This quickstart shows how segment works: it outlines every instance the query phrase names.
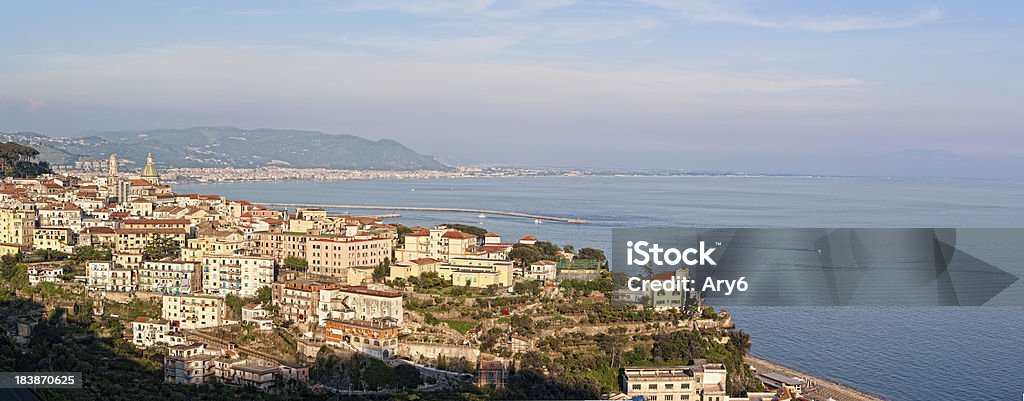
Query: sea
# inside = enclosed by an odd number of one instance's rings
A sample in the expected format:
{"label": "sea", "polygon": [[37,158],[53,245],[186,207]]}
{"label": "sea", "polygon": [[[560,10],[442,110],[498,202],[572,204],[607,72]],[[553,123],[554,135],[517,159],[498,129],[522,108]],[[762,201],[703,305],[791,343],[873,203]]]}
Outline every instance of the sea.
{"label": "sea", "polygon": [[[588,224],[572,224],[474,213],[377,210],[330,210],[355,215],[400,213],[393,221],[427,227],[448,222],[476,225],[501,234],[506,243],[527,235],[561,244],[610,250],[612,229],[646,227],[730,228],[745,227],[897,227],[1024,228],[1024,181],[799,177],[655,177],[644,176],[588,177],[528,177],[407,180],[300,181],[175,184],[175,192],[218,194],[248,201],[362,205],[448,207],[512,211],[590,220]],[[738,328],[752,335],[752,354],[892,400],[981,399],[1017,399],[1024,395],[1024,307],[1000,306],[964,307],[735,307],[729,309]],[[1021,277],[1024,249],[1000,267]],[[1020,294],[1024,287],[1020,280],[1005,291]]]}

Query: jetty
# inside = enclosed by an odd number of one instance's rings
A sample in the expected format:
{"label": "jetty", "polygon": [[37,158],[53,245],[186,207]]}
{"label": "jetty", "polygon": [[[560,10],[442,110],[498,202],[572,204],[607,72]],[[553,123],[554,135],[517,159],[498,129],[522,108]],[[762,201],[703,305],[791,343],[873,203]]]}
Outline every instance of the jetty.
{"label": "jetty", "polygon": [[538,220],[554,221],[575,224],[588,224],[589,220],[578,219],[563,217],[541,215],[509,211],[461,208],[441,207],[386,206],[382,205],[348,205],[326,204],[293,203],[273,202],[251,202],[263,206],[286,207],[318,208],[325,209],[360,209],[383,210],[395,210],[445,212],[471,213],[478,214],[507,216]]}

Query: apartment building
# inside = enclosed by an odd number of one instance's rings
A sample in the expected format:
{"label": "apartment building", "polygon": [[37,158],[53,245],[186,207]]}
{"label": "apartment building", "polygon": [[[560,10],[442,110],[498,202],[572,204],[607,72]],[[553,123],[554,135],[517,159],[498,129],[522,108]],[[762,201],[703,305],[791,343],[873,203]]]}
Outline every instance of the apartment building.
{"label": "apartment building", "polygon": [[115,251],[119,252],[136,253],[141,253],[143,250],[153,239],[162,237],[169,238],[177,242],[180,247],[185,247],[186,231],[179,228],[120,228],[115,230],[116,241],[115,246]]}
{"label": "apartment building", "polygon": [[0,244],[9,245],[13,245],[15,250],[31,247],[33,242],[33,229],[36,223],[36,213],[32,210],[2,208],[0,211]]}
{"label": "apartment building", "polygon": [[202,275],[198,263],[193,262],[165,260],[163,261],[146,261],[142,263],[142,267],[138,271],[138,286],[140,291],[156,292],[164,294],[189,294],[199,291],[202,287]]}
{"label": "apartment building", "polygon": [[202,343],[193,343],[191,344],[184,344],[168,347],[168,354],[164,358],[164,381],[167,383],[193,385],[207,384],[216,374],[215,360],[218,355],[206,349],[206,345]]}
{"label": "apartment building", "polygon": [[179,345],[183,345],[186,341],[184,336],[177,332],[177,328],[172,325],[170,321],[162,319],[152,319],[141,315],[132,322],[132,342],[138,347],[150,347],[160,345],[170,346]]}
{"label": "apartment building", "polygon": [[476,236],[441,225],[430,229],[420,229],[406,235],[402,244],[395,252],[396,259],[400,262],[424,258],[443,260],[458,257],[467,257],[474,256],[473,248],[479,243]]}
{"label": "apartment building", "polygon": [[286,319],[298,322],[306,322],[317,318],[317,313],[321,291],[327,289],[335,289],[339,286],[332,284],[328,284],[310,281],[301,281],[297,280],[284,283],[274,283],[274,303],[279,306],[281,315]]}
{"label": "apartment building", "polygon": [[223,298],[216,296],[200,294],[192,295],[163,295],[162,300],[162,318],[177,323],[177,327],[184,329],[195,329],[220,326],[223,322],[225,307]]}
{"label": "apartment building", "polygon": [[627,367],[623,369],[622,380],[624,392],[631,397],[643,396],[645,400],[658,401],[729,401],[726,392],[726,367],[721,364],[710,364],[703,360],[697,359],[693,365],[681,366],[635,367]]}
{"label": "apartment building", "polygon": [[88,261],[86,267],[86,276],[87,288],[93,291],[130,292],[137,290],[135,272],[136,270],[116,267],[113,261]]}
{"label": "apartment building", "polygon": [[259,288],[273,284],[275,277],[275,261],[272,257],[224,255],[205,255],[202,260],[202,287],[205,292],[223,295],[233,294],[242,297],[250,297],[255,296]]}
{"label": "apartment building", "polygon": [[369,321],[355,319],[349,320],[336,320],[332,319],[325,322],[325,343],[332,346],[351,349],[358,352],[368,354],[381,359],[387,359],[396,355],[398,348],[398,335],[401,327],[387,319],[377,319]]}
{"label": "apartment building", "polygon": [[73,252],[75,241],[72,230],[65,227],[38,227],[33,230],[32,237],[32,247],[37,250],[49,250],[67,253]]}
{"label": "apartment building", "polygon": [[335,288],[320,289],[317,311],[317,316],[321,324],[330,319],[354,319],[366,321],[389,319],[396,324],[402,324],[404,320],[404,312],[401,294],[396,292],[375,290],[364,286],[339,286]]}
{"label": "apartment building", "polygon": [[309,262],[309,272],[312,274],[332,277],[343,283],[347,282],[349,269],[361,266],[376,266],[392,257],[393,240],[389,239],[373,238],[360,239],[348,237],[310,237],[306,244],[306,254],[304,258]]}

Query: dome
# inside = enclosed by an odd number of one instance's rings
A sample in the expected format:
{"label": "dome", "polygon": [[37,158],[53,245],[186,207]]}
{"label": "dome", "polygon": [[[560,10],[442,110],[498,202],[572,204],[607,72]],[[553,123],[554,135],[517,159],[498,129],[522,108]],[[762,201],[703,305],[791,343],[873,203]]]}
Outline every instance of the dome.
{"label": "dome", "polygon": [[141,177],[144,178],[159,178],[159,174],[153,164],[153,161],[151,153],[146,156],[147,158],[146,163],[144,169],[142,170]]}

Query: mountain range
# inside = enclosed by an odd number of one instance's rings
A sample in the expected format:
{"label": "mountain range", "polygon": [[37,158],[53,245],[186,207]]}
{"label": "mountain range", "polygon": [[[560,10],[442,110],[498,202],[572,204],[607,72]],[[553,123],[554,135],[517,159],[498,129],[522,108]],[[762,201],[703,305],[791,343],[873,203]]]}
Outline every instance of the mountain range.
{"label": "mountain range", "polygon": [[375,141],[352,135],[337,135],[314,131],[265,129],[243,129],[232,127],[195,127],[182,129],[162,129],[104,132],[84,137],[52,137],[32,132],[0,133],[0,142],[10,141],[33,147],[40,151],[39,159],[47,161],[52,165],[71,165],[79,161],[103,161],[112,153],[116,153],[119,160],[126,162],[128,169],[142,167],[147,154],[152,153],[158,167],[227,167],[250,168],[275,165],[283,167],[384,170],[442,170],[450,168],[431,157],[420,154],[393,140],[385,139]]}

